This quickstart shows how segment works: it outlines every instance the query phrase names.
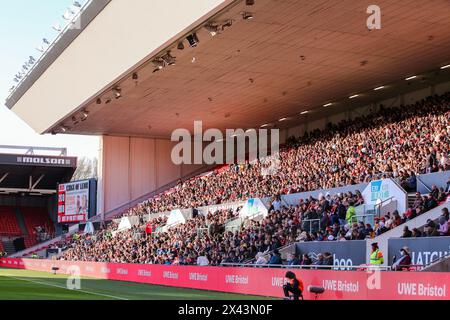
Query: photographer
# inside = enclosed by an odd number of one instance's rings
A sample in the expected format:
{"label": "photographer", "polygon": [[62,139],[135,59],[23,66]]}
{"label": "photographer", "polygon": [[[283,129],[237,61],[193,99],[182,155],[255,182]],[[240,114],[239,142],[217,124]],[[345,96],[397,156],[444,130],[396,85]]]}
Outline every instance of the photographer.
{"label": "photographer", "polygon": [[297,279],[295,274],[293,272],[289,271],[288,271],[285,276],[285,277],[287,281],[285,285],[283,287],[283,291],[285,296],[285,300],[298,300],[301,298],[303,301],[303,297],[302,293],[304,288],[303,282],[299,279]]}

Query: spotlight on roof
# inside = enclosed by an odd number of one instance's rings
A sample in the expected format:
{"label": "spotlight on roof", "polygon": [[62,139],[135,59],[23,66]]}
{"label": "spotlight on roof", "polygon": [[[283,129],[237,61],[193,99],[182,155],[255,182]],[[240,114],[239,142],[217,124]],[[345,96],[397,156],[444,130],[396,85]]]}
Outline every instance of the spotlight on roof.
{"label": "spotlight on roof", "polygon": [[43,53],[45,50],[45,49],[42,45],[38,47],[37,46],[36,50]]}
{"label": "spotlight on roof", "polygon": [[111,98],[107,98],[105,101],[105,104],[107,104],[111,103],[112,99],[111,101]]}
{"label": "spotlight on roof", "polygon": [[443,70],[444,69],[450,68],[450,64],[446,64],[448,65],[445,65],[439,68]]}
{"label": "spotlight on roof", "polygon": [[205,28],[209,33],[212,37],[213,37],[219,33],[220,29],[220,27],[218,25],[211,23],[206,25],[205,24]]}
{"label": "spotlight on roof", "polygon": [[50,42],[45,38],[42,39],[43,43],[44,43],[48,45],[50,45]]}
{"label": "spotlight on roof", "polygon": [[155,68],[153,72],[154,73],[164,68],[165,64],[163,60],[159,59],[156,59],[151,62],[153,63]]}
{"label": "spotlight on roof", "polygon": [[199,42],[199,40],[196,33],[194,33],[190,35],[186,38],[189,43],[190,47],[196,47]]}
{"label": "spotlight on roof", "polygon": [[101,98],[97,98],[96,103],[97,104],[101,104],[102,102]]}
{"label": "spotlight on roof", "polygon": [[134,72],[132,75],[132,79],[136,81],[140,78],[139,77],[137,72]]}
{"label": "spotlight on roof", "polygon": [[89,115],[89,111],[85,110],[84,109],[81,113],[81,121],[85,121],[88,117]]}
{"label": "spotlight on roof", "polygon": [[78,124],[79,121],[78,120],[74,115],[72,118],[72,123],[73,121],[74,125]]}
{"label": "spotlight on roof", "polygon": [[232,26],[233,22],[234,21],[230,19],[228,20],[223,24],[222,25],[222,30],[226,30],[225,29]]}
{"label": "spotlight on roof", "polygon": [[359,97],[359,95],[358,94],[354,94],[354,95],[349,96],[349,99],[353,99]]}
{"label": "spotlight on roof", "polygon": [[112,91],[113,91],[114,98],[117,99],[121,98],[122,96],[122,91],[120,87],[114,87]]}
{"label": "spotlight on roof", "polygon": [[64,126],[61,126],[60,129],[62,132],[67,132],[68,128]]}
{"label": "spotlight on roof", "polygon": [[309,111],[306,110],[306,111],[301,112],[300,115],[304,115],[308,113]]}
{"label": "spotlight on roof", "polygon": [[53,25],[52,27],[55,31],[60,32],[62,31],[62,27],[58,24]]}
{"label": "spotlight on roof", "polygon": [[246,0],[246,4],[247,6],[251,6],[254,5],[255,1],[253,0]]}
{"label": "spotlight on roof", "polygon": [[73,17],[73,15],[70,9],[67,9],[65,13],[62,16],[63,19],[68,21],[72,19]]}
{"label": "spotlight on roof", "polygon": [[280,118],[279,121],[282,122],[288,120],[288,118],[286,117],[282,117],[284,118]]}
{"label": "spotlight on roof", "polygon": [[415,75],[414,75],[406,78],[405,79],[406,81],[415,79],[416,78],[418,77]]}
{"label": "spotlight on roof", "polygon": [[167,66],[168,65],[175,65],[176,59],[176,58],[171,55],[169,50],[165,55],[161,57],[161,58]]}
{"label": "spotlight on roof", "polygon": [[328,107],[332,105],[331,101],[330,103],[324,104],[323,107]]}
{"label": "spotlight on roof", "polygon": [[242,15],[243,19],[246,20],[251,20],[253,19],[253,15],[252,14],[248,12],[244,12]]}
{"label": "spotlight on roof", "polygon": [[183,41],[180,41],[177,46],[177,49],[180,50],[184,50],[184,46]]}
{"label": "spotlight on roof", "polygon": [[267,127],[270,125],[268,124],[265,124],[261,125],[261,128]]}
{"label": "spotlight on roof", "polygon": [[80,8],[83,6],[77,1],[73,1],[73,6]]}
{"label": "spotlight on roof", "polygon": [[380,86],[375,88],[372,90],[377,91],[385,88],[385,86]]}

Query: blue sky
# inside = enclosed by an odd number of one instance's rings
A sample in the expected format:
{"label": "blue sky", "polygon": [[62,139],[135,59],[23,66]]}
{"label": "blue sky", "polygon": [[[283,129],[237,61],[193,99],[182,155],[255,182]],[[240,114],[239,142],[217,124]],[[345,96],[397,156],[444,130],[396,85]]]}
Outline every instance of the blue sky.
{"label": "blue sky", "polygon": [[[31,54],[37,59],[40,53],[35,48],[42,44],[42,39],[46,38],[51,41],[58,35],[52,28],[55,23],[64,24],[62,16],[67,8],[72,5],[72,0],[0,0],[0,132],[0,145],[19,145],[61,147],[67,147],[69,155],[95,157],[98,152],[98,137],[63,135],[52,136],[38,134],[12,112],[3,105],[9,90],[14,84],[13,79],[15,74],[19,72],[22,66]],[[79,0],[81,4],[87,0]]]}

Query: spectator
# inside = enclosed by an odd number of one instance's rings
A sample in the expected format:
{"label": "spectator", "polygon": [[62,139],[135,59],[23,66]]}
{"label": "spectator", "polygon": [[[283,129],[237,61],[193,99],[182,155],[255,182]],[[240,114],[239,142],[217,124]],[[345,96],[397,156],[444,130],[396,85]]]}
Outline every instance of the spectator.
{"label": "spectator", "polygon": [[410,267],[412,259],[411,258],[410,253],[410,249],[407,247],[403,247],[400,251],[401,256],[398,260],[394,255],[394,262],[391,268],[395,271],[401,271]]}
{"label": "spectator", "polygon": [[404,226],[403,231],[402,239],[403,238],[408,238],[412,237],[412,233],[409,229],[408,226]]}
{"label": "spectator", "polygon": [[277,249],[275,249],[272,254],[270,259],[268,263],[270,265],[281,265],[282,263],[281,255]]}
{"label": "spectator", "polygon": [[448,221],[444,215],[441,215],[439,219],[439,224],[438,231],[440,236],[448,236],[450,235],[449,230],[449,225]]}
{"label": "spectator", "polygon": [[268,263],[268,262],[263,253],[262,252],[258,252],[256,256],[256,260],[255,264],[260,265],[264,265]]}
{"label": "spectator", "polygon": [[349,204],[349,206],[346,212],[346,221],[348,225],[352,225],[354,221],[355,223],[356,221],[356,213],[353,201],[352,200]]}
{"label": "spectator", "polygon": [[300,261],[295,254],[289,253],[287,257],[288,258],[287,261],[287,265],[291,266],[295,266],[300,265]]}

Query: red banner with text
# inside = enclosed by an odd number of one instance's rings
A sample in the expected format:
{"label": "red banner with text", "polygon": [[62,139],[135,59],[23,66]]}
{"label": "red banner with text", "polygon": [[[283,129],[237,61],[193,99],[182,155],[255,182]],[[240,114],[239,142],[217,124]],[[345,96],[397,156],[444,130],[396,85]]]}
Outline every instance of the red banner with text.
{"label": "red banner with text", "polygon": [[[59,268],[58,273],[67,274],[76,270],[80,275],[98,278],[188,288],[263,296],[283,297],[282,288],[284,281],[284,276],[288,269],[275,268],[211,267],[150,265],[60,261],[24,259],[0,258],[0,267],[26,269],[38,271],[51,272],[53,267]],[[317,298],[321,300],[397,300],[405,299],[426,300],[450,300],[448,290],[450,286],[450,273],[412,272],[378,272],[356,271],[306,270],[290,269],[304,282],[305,290],[309,286],[320,286],[325,288],[325,292]],[[316,299],[312,293],[304,292],[305,299]]]}

